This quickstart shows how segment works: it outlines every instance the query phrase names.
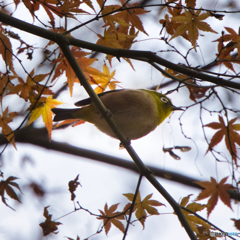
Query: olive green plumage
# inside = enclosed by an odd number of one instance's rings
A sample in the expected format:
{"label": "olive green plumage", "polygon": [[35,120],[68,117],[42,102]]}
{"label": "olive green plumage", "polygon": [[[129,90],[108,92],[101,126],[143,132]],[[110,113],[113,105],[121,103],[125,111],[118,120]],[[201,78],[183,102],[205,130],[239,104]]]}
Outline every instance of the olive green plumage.
{"label": "olive green plumage", "polygon": [[[153,130],[169,116],[172,111],[177,110],[183,110],[176,107],[171,103],[170,99],[163,94],[154,91],[141,89],[139,90],[123,89],[125,90],[117,90],[106,92],[98,95],[107,109],[109,109],[115,122],[124,135],[130,139],[137,139],[143,137]],[[94,124],[99,130],[112,137],[117,138],[93,102],[89,98],[75,103],[76,106],[82,106],[82,108],[70,109],[66,109],[56,108],[51,110],[55,113],[54,121],[59,121],[69,119],[80,119]]]}

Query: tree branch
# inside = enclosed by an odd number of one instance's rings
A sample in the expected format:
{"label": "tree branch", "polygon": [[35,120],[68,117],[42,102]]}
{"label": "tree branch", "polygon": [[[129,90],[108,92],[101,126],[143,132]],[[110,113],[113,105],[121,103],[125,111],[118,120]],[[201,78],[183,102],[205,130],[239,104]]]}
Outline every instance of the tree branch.
{"label": "tree branch", "polygon": [[[15,140],[16,142],[30,144],[50,150],[59,151],[57,152],[73,155],[77,157],[80,157],[106,164],[123,168],[139,174],[139,170],[133,162],[125,159],[119,158],[102,153],[74,146],[64,143],[53,141],[50,142],[48,139],[48,134],[46,128],[35,128],[31,125],[21,129],[16,133]],[[146,166],[154,173],[155,177],[159,177],[163,179],[171,181],[201,190],[204,188],[194,182],[203,180],[192,178],[182,174],[166,170],[164,170],[148,165]],[[232,190],[228,192],[231,198],[240,201],[240,196],[238,192]],[[0,134],[0,145],[4,145],[8,143],[6,139],[3,134]]]}
{"label": "tree branch", "polygon": [[28,23],[10,16],[0,11],[0,21],[4,23],[40,37],[53,41],[59,44],[61,42],[66,41],[70,45],[72,45],[98,52],[100,52],[111,55],[115,56],[119,58],[123,57],[147,62],[154,62],[166,67],[183,74],[209,82],[215,84],[225,87],[228,87],[236,89],[240,89],[240,83],[226,80],[222,78],[216,77],[209,74],[205,74],[200,71],[190,69],[181,65],[173,63],[162,58],[158,56],[154,53],[149,51],[139,51],[133,50],[117,49],[99,45],[76,39],[56,33]]}

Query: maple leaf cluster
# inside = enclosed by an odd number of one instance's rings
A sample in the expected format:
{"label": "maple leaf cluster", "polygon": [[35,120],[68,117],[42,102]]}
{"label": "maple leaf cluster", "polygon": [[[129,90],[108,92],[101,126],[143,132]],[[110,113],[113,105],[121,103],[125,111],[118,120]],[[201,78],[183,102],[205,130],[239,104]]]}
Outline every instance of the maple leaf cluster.
{"label": "maple leaf cluster", "polygon": [[[107,236],[112,226],[114,226],[124,233],[125,227],[122,221],[124,220],[126,223],[126,218],[129,214],[132,203],[127,204],[122,211],[117,211],[119,203],[111,205],[109,208],[107,203],[106,203],[103,210],[99,210],[101,215],[97,215],[92,213],[88,210],[81,207],[77,210],[83,209],[91,214],[96,216],[98,220],[100,220],[103,222],[102,229],[104,229]],[[142,200],[141,199],[139,191],[132,210],[132,212],[135,212],[135,215],[138,221],[142,224],[143,228],[145,223],[146,218],[155,215],[159,215],[158,210],[154,207],[159,206],[163,206],[165,205],[155,200],[151,199],[152,195],[151,193]],[[42,229],[44,237],[52,233],[57,234],[58,226],[63,223],[52,220],[52,215],[48,211],[49,206],[44,208],[43,216],[46,218],[45,221],[39,224]],[[75,181],[70,181],[71,194],[76,190],[76,186],[79,185],[77,181],[78,176],[73,180]],[[127,193],[129,194],[122,194],[126,197],[132,202],[135,194]],[[74,182],[74,187],[71,187],[73,183]],[[74,194],[74,198],[70,200],[74,200],[75,196]],[[72,239],[71,237],[67,239]],[[79,239],[79,237],[76,238]],[[99,231],[100,232],[103,230]]]}
{"label": "maple leaf cluster", "polygon": [[[40,74],[35,74],[34,68],[27,76],[25,80],[15,72],[13,62],[13,50],[10,40],[7,35],[21,42],[17,54],[27,51],[28,59],[32,59],[33,48],[21,39],[18,35],[6,30],[0,25],[0,36],[1,40],[0,49],[0,53],[5,62],[8,67],[9,71],[5,73],[1,73],[1,80],[0,84],[1,94],[1,100],[5,95],[14,94],[25,100],[31,106],[26,110],[31,112],[31,116],[28,122],[30,124],[36,121],[41,115],[49,134],[51,140],[52,124],[52,114],[51,109],[62,103],[52,98],[54,94],[50,89],[48,84],[50,77],[50,73]],[[113,5],[105,6],[105,1],[98,1],[104,25],[104,37],[100,34],[96,33],[99,38],[96,43],[101,45],[124,49],[130,49],[138,33],[136,29],[147,34],[138,15],[148,12],[142,9],[134,9],[135,4],[127,6],[132,9],[128,10],[124,1],[121,2],[122,5]],[[86,5],[96,13],[91,1],[82,1],[78,0],[72,1],[32,1],[24,0],[23,2],[34,19],[37,18],[37,13],[42,6],[50,20],[53,31],[60,33],[66,32],[62,27],[56,28],[55,17],[66,17],[75,18],[75,14],[92,14],[82,9],[82,5]],[[103,66],[103,72],[91,66],[98,59],[86,57],[91,53],[82,51],[82,50],[76,47],[72,47],[71,51],[90,84],[97,85],[95,92],[100,93],[107,89],[114,90],[118,81],[114,79],[115,71],[111,72],[105,63]],[[50,83],[55,83],[65,73],[71,97],[74,83],[80,83],[76,77],[74,71],[61,51],[59,56],[50,62],[56,66]],[[14,137],[14,133],[9,124],[18,114],[14,112],[9,114],[7,107],[2,114],[0,124],[3,133],[8,140],[15,146]],[[46,52],[47,47],[52,46],[54,43],[50,41],[43,50]],[[20,1],[14,1],[15,7],[18,7]],[[112,56],[107,56],[110,63]],[[17,85],[12,83],[17,81]],[[126,59],[130,64],[130,60]]]}
{"label": "maple leaf cluster", "polygon": [[[120,220],[124,220],[124,216],[129,214],[129,211],[133,202],[134,196],[134,194],[130,193],[127,194],[122,194],[132,203],[128,203],[124,208],[122,212],[120,212],[116,211],[119,204],[115,204],[108,208],[107,202],[105,205],[104,210],[105,211],[99,210],[101,214],[101,216],[97,218],[102,221],[103,219],[103,225],[106,233],[107,235],[109,231],[112,225],[113,225],[118,228],[118,229],[124,233],[125,229],[124,225],[123,224]],[[132,211],[133,212],[135,212],[135,215],[138,221],[143,225],[143,229],[145,225],[145,221],[148,216],[147,214],[148,212],[149,216],[154,215],[159,215],[158,210],[154,207],[152,206],[163,206],[165,205],[155,200],[151,199],[152,195],[151,193],[147,196],[142,200],[141,201],[140,193],[138,192]]]}
{"label": "maple leaf cluster", "polygon": [[[111,74],[106,64],[103,65],[103,72],[102,72],[97,69],[90,66],[90,65],[94,63],[98,59],[85,57],[91,53],[85,52],[83,51],[78,48],[74,47],[72,47],[71,51],[73,55],[74,55],[76,59],[78,64],[89,82],[94,85],[98,85],[98,86],[95,90],[96,93],[100,93],[104,91],[108,86],[113,91],[116,87],[116,83],[120,83],[118,81],[114,80],[115,71],[114,70]],[[65,73],[70,93],[71,97],[72,96],[73,86],[75,82],[79,84],[79,80],[76,77],[74,72],[71,66],[63,54],[61,54],[61,56],[53,62],[57,64],[57,65],[54,76],[53,77],[52,82],[56,81],[63,73]]]}
{"label": "maple leaf cluster", "polygon": [[[65,74],[71,97],[72,95],[74,83],[80,83],[66,58],[61,51],[56,59],[50,60],[50,56],[52,56],[56,50],[48,52],[47,48],[55,44],[51,41],[45,45],[44,52],[46,55],[46,59],[55,65],[54,73],[35,74],[34,68],[30,73],[27,73],[26,79],[17,75],[14,69],[13,60],[16,56],[13,57],[13,51],[11,43],[8,37],[9,36],[20,42],[17,55],[27,51],[28,59],[32,59],[34,48],[22,40],[18,35],[13,32],[5,30],[0,24],[0,36],[1,40],[0,49],[0,54],[5,61],[6,66],[8,66],[9,71],[2,74],[0,86],[2,94],[1,95],[1,100],[5,95],[14,94],[25,100],[30,105],[26,111],[30,111],[31,115],[27,125],[32,123],[42,116],[42,119],[48,131],[49,139],[51,139],[52,125],[52,114],[51,109],[62,103],[52,98],[54,94],[51,90],[51,86],[49,83],[55,84],[60,77]],[[139,8],[134,8],[137,4],[127,5],[123,0],[120,5],[106,5],[104,1],[98,0],[98,4],[101,9],[101,17],[103,21],[104,34],[95,33],[99,38],[95,43],[107,46],[123,49],[130,49],[139,31],[147,34],[143,27],[141,20],[138,16],[149,12]],[[44,1],[44,2],[23,0],[23,2],[34,19],[38,19],[36,15],[40,8],[43,8],[50,20],[52,30],[59,33],[64,33],[65,29],[62,27],[56,28],[56,16],[61,18],[65,17],[74,18],[76,14],[93,14],[81,9],[84,4],[96,13],[91,1]],[[100,93],[107,89],[114,90],[119,82],[114,79],[115,71],[111,72],[106,64],[103,65],[102,72],[91,66],[97,59],[89,57],[90,52],[86,52],[76,47],[72,47],[71,51],[87,79],[93,85],[97,85],[95,92]],[[7,107],[2,114],[0,124],[3,133],[9,142],[15,146],[14,137],[14,132],[8,124],[18,115],[14,112],[9,114]],[[112,56],[106,56],[111,66]],[[16,9],[21,1],[14,1]],[[129,64],[133,67],[129,59],[125,59]]]}
{"label": "maple leaf cluster", "polygon": [[[140,31],[147,35],[147,33],[144,28],[140,19],[138,16],[149,12],[141,8],[134,8],[138,3],[131,4],[125,4],[125,0],[121,0],[122,5],[113,5],[105,6],[102,12],[104,24],[104,35],[98,34],[99,39],[96,43],[104,46],[121,49],[130,49],[134,41],[138,34],[138,31]],[[112,56],[107,55],[107,58],[111,65]],[[98,1],[99,5],[102,6],[104,5],[104,1]],[[124,58],[129,64],[133,67],[129,59]],[[110,15],[114,10],[116,13]],[[123,9],[127,9],[124,12]]]}
{"label": "maple leaf cluster", "polygon": [[[212,225],[196,213],[206,209],[208,218],[212,211],[216,206],[219,199],[227,206],[232,209],[229,195],[228,191],[232,190],[233,188],[231,185],[226,183],[228,177],[223,178],[219,183],[213,178],[211,176],[211,181],[201,181],[195,182],[203,188],[197,197],[193,202],[190,202],[190,198],[193,194],[188,195],[181,200],[180,205],[182,208],[183,213],[192,229],[196,234],[199,239],[209,239],[213,240],[217,238],[213,237],[210,237],[210,232],[215,229]],[[114,204],[108,208],[108,204],[106,203],[103,210],[99,210],[101,215],[96,218],[103,221],[103,227],[107,236],[109,232],[113,225],[123,233],[125,233],[125,228],[124,224],[128,219],[129,214],[135,213],[136,219],[141,223],[143,228],[145,227],[145,223],[147,218],[151,216],[160,214],[156,208],[160,206],[165,206],[164,204],[152,199],[152,194],[147,195],[142,201],[139,190],[135,199],[132,193],[123,194],[131,203],[126,204],[122,211],[117,211],[119,203]],[[209,198],[207,204],[201,204],[196,202],[208,198]],[[232,219],[239,230],[239,220],[236,219]],[[131,222],[135,222],[136,220],[131,220]],[[91,215],[97,215],[95,214],[91,213]]]}
{"label": "maple leaf cluster", "polygon": [[[203,220],[201,219],[197,216],[194,214],[196,213],[200,211],[201,211],[207,207],[207,205],[203,205],[195,202],[189,203],[190,197],[193,195],[191,194],[182,199],[180,203],[180,206],[184,207],[183,212],[183,213],[188,221],[192,229],[197,235],[199,238],[201,234],[204,230],[204,236],[210,236],[208,235],[210,228],[211,230],[211,226]],[[187,211],[188,210],[190,211]]]}
{"label": "maple leaf cluster", "polygon": [[[226,184],[228,177],[223,178],[219,183],[213,178],[211,176],[211,181],[196,181],[197,184],[204,188],[197,197],[193,203],[189,203],[190,197],[193,195],[191,194],[187,196],[182,199],[180,204],[183,208],[183,212],[190,225],[192,229],[197,235],[198,239],[209,239],[210,230],[214,230],[214,228],[207,222],[196,214],[199,211],[201,211],[206,208],[208,219],[210,214],[217,204],[219,199],[227,206],[232,210],[230,198],[228,191],[232,190],[234,188],[230,184]],[[207,204],[200,204],[196,202],[204,199],[209,198]],[[236,226],[239,224],[239,220],[234,219]],[[217,239],[214,237],[210,237],[210,239]]]}
{"label": "maple leaf cluster", "polygon": [[191,1],[186,1],[186,9],[183,9],[182,5],[180,0],[178,4],[179,7],[173,8],[169,7],[168,5],[167,10],[168,8],[168,14],[165,15],[165,19],[161,19],[159,22],[166,28],[167,33],[171,35],[170,41],[171,40],[179,36],[183,36],[186,40],[190,41],[194,49],[196,50],[197,44],[197,40],[199,36],[199,31],[203,31],[207,32],[218,33],[212,29],[208,23],[204,22],[207,18],[212,16],[210,12],[202,13],[201,9],[195,11],[195,10],[192,9],[195,7],[196,2],[195,0]]}

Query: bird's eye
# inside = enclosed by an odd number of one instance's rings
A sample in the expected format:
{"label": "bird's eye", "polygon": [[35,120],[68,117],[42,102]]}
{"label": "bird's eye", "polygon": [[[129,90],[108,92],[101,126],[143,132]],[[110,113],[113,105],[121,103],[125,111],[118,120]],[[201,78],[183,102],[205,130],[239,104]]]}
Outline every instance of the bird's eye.
{"label": "bird's eye", "polygon": [[167,98],[163,97],[161,97],[161,101],[165,103],[168,103],[169,101]]}

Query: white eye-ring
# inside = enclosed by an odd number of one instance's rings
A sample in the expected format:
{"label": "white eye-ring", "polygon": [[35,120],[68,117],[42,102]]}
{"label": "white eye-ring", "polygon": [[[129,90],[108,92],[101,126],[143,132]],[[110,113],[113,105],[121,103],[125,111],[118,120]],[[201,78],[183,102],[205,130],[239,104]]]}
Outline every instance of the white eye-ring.
{"label": "white eye-ring", "polygon": [[165,103],[168,103],[169,101],[167,98],[163,97],[161,97],[161,101]]}

